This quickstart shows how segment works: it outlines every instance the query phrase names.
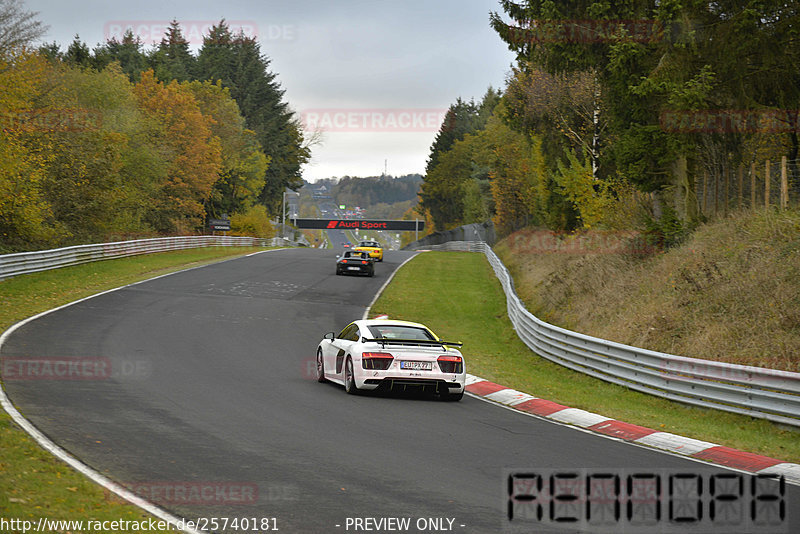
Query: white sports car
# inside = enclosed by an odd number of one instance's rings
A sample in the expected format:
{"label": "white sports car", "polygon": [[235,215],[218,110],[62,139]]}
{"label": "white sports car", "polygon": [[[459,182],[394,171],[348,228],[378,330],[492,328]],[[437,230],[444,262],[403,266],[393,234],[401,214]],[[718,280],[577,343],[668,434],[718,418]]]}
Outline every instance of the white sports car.
{"label": "white sports car", "polygon": [[317,349],[316,362],[318,381],[323,382],[327,380],[343,385],[348,394],[356,394],[364,390],[387,389],[423,389],[436,392],[442,399],[457,401],[463,397],[466,379],[465,366],[462,354],[456,347],[461,347],[462,343],[442,341],[423,324],[404,321],[383,319],[356,320],[337,334],[330,332],[326,334]]}

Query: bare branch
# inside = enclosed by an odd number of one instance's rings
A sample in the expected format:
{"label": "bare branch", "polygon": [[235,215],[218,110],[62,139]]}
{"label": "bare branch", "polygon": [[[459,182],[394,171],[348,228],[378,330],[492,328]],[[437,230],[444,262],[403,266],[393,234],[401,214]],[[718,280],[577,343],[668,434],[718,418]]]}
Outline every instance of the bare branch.
{"label": "bare branch", "polygon": [[39,13],[24,10],[25,6],[23,0],[0,0],[0,57],[7,57],[30,45],[45,34],[48,28],[35,18]]}

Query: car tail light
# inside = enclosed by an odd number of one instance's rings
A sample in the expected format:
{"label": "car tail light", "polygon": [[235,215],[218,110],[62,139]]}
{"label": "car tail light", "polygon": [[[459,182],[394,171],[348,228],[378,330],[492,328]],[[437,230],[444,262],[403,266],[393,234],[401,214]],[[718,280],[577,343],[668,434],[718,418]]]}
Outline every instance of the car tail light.
{"label": "car tail light", "polygon": [[362,355],[362,365],[363,369],[380,370],[387,370],[391,364],[394,358],[392,354],[384,352],[364,352]]}
{"label": "car tail light", "polygon": [[443,355],[439,357],[438,356],[437,361],[442,372],[445,373],[454,373],[459,374],[463,372],[463,362],[462,357],[458,356],[447,355]]}

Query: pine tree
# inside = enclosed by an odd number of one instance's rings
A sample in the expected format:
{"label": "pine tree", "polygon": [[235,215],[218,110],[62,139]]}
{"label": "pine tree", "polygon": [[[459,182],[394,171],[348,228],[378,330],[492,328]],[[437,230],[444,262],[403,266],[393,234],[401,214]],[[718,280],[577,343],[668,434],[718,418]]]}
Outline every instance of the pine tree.
{"label": "pine tree", "polygon": [[208,35],[204,36],[202,45],[197,58],[197,80],[209,80],[213,82],[220,80],[225,87],[232,87],[236,61],[234,55],[233,36],[224,20],[211,28]]}
{"label": "pine tree", "polygon": [[66,64],[73,66],[84,67],[88,67],[92,66],[92,58],[91,53],[86,43],[82,42],[77,34],[76,34],[72,42],[64,55],[63,59]]}
{"label": "pine tree", "polygon": [[438,132],[431,147],[431,152],[426,167],[426,174],[430,172],[438,163],[440,155],[450,149],[456,141],[463,139],[465,135],[476,130],[477,126],[478,109],[472,100],[469,103],[465,102],[459,97],[455,103],[450,105]]}
{"label": "pine tree", "polygon": [[310,157],[310,151],[304,144],[304,139],[299,122],[283,99],[284,91],[276,80],[276,75],[269,70],[270,60],[263,55],[256,40],[241,33],[233,36],[224,19],[210,31],[198,55],[199,70],[203,79],[222,80],[223,85],[230,88],[231,94],[237,102],[249,128],[254,131],[264,152],[271,161],[265,176],[265,184],[259,199],[273,214],[278,213],[284,188],[296,190],[302,186],[301,167]]}
{"label": "pine tree", "polygon": [[150,58],[150,64],[159,80],[167,82],[174,80],[181,82],[195,79],[196,65],[196,59],[190,52],[188,43],[184,37],[178,22],[173,19],[159,45]]}
{"label": "pine tree", "polygon": [[106,44],[96,48],[94,52],[95,59],[94,63],[96,68],[101,69],[113,61],[118,61],[124,73],[128,75],[130,81],[137,82],[141,76],[141,73],[148,68],[148,60],[143,50],[143,44],[140,38],[134,35],[129,28],[123,35],[122,40],[118,42],[115,37],[107,41]]}

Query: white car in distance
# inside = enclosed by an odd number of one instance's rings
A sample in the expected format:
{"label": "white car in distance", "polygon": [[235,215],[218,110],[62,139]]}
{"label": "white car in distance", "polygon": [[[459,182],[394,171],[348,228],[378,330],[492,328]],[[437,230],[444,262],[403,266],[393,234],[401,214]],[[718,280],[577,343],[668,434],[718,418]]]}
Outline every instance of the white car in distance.
{"label": "white car in distance", "polygon": [[321,382],[328,381],[343,385],[347,393],[354,394],[369,390],[390,390],[394,391],[423,390],[434,392],[443,400],[459,401],[464,395],[466,381],[465,362],[459,348],[463,343],[443,341],[424,325],[406,321],[382,319],[355,320],[338,334],[328,332],[319,344],[316,357],[317,380]]}

